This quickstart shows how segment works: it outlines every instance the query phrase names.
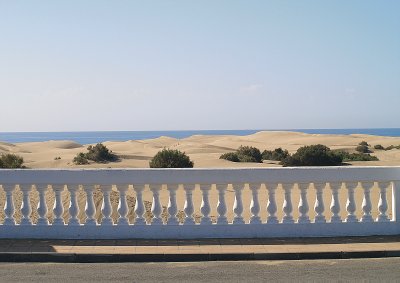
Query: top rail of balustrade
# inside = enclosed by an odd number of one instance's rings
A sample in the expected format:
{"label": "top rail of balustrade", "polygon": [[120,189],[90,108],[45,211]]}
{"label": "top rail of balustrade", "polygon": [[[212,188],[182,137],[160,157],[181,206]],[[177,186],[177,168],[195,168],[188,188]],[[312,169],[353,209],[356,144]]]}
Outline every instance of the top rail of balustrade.
{"label": "top rail of balustrade", "polygon": [[333,182],[348,182],[361,181],[365,182],[376,181],[396,181],[400,180],[400,166],[382,167],[300,167],[294,168],[290,167],[282,168],[234,168],[194,169],[28,169],[4,169],[0,170],[0,184],[4,185],[9,184],[83,184],[115,185],[122,184],[218,184],[241,183],[310,183]]}

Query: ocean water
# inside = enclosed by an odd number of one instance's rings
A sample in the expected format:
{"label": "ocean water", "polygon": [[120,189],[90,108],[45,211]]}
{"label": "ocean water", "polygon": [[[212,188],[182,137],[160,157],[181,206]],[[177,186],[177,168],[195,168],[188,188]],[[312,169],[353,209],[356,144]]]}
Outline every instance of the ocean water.
{"label": "ocean water", "polygon": [[[72,140],[81,144],[88,144],[109,141],[116,141],[139,140],[156,138],[161,136],[165,136],[182,139],[194,135],[237,135],[241,136],[253,134],[261,130],[193,130],[189,131],[104,131],[72,132],[0,132],[0,141],[13,143],[28,142],[36,142],[52,140]],[[346,135],[353,134],[363,134],[383,136],[389,136],[400,137],[400,128],[377,128],[375,129],[283,129],[283,131],[295,131],[313,134],[342,134]]]}

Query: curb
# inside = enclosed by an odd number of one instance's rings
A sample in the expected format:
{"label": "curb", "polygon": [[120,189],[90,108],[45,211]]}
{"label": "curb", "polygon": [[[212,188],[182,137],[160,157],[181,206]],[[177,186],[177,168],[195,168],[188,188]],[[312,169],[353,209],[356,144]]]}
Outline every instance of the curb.
{"label": "curb", "polygon": [[324,259],[346,259],[369,258],[400,257],[400,250],[393,250],[389,251],[372,251],[350,252],[341,251],[337,252],[281,253],[230,253],[196,254],[81,254],[37,253],[0,253],[0,262],[49,262],[72,263],[99,263],[122,262],[184,262],[207,261],[236,261],[259,260],[301,260]]}

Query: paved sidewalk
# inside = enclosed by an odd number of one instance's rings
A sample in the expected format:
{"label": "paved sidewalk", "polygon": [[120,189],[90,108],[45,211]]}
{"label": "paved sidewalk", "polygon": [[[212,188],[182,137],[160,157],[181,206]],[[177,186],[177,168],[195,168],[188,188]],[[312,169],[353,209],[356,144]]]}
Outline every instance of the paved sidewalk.
{"label": "paved sidewalk", "polygon": [[6,262],[21,261],[48,261],[71,262],[147,261],[188,261],[211,260],[237,260],[312,259],[376,257],[394,257],[400,256],[400,236],[379,236],[374,237],[343,237],[321,238],[295,238],[287,239],[283,238],[265,239],[212,239],[190,240],[0,240],[0,261]]}

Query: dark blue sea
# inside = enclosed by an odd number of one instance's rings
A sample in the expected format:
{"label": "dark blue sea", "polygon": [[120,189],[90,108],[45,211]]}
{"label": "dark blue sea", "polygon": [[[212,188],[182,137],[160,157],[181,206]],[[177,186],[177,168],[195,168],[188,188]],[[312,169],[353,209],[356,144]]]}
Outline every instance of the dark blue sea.
{"label": "dark blue sea", "polygon": [[[110,131],[66,132],[0,132],[0,141],[13,143],[26,142],[36,142],[52,140],[72,140],[81,144],[88,144],[109,141],[116,141],[139,140],[156,138],[162,136],[166,136],[180,139],[195,135],[239,135],[241,136],[253,134],[261,130],[190,130],[186,131]],[[383,136],[387,136],[400,137],[400,128],[377,128],[375,129],[284,129],[284,131],[294,131],[315,134],[343,134],[347,135],[352,134],[363,134]]]}

